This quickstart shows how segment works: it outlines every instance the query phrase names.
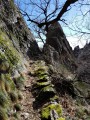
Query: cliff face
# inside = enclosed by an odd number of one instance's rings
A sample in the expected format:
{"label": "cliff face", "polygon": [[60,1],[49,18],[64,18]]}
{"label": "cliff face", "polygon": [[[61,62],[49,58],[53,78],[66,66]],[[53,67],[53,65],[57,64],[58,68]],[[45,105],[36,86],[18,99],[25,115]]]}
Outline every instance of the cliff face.
{"label": "cliff face", "polygon": [[80,79],[85,82],[90,84],[90,43],[88,44],[86,44],[84,48],[83,47],[83,51],[82,49],[81,52],[78,56],[77,61],[79,65],[78,69],[78,73],[79,79]]}
{"label": "cliff face", "polygon": [[[90,120],[90,112],[89,108],[90,102],[90,87],[88,83],[90,78],[89,71],[89,62],[90,44],[85,47],[78,57],[78,64],[74,56],[71,48],[59,23],[56,23],[50,26],[47,36],[46,43],[43,49],[43,53],[41,57],[43,59],[31,59],[34,58],[38,58],[39,53],[41,55],[37,44],[31,32],[28,28],[21,15],[20,12],[14,4],[13,0],[0,0],[0,120],[38,120],[80,120],[78,119],[86,120]],[[86,56],[88,59],[87,61]],[[83,70],[82,68],[83,65]]]}
{"label": "cliff face", "polygon": [[44,50],[43,50],[44,52],[46,61],[54,66],[54,70],[55,68],[57,72],[60,72],[62,69],[62,72],[67,71],[67,77],[68,75],[69,70],[70,72],[74,72],[77,67],[75,61],[75,60],[72,49],[69,44],[63,31],[59,23],[57,22],[50,26],[47,34],[46,44],[44,46]]}
{"label": "cliff face", "polygon": [[12,0],[1,0],[0,3],[0,29],[8,35],[8,36],[12,42],[14,46],[18,51],[22,51],[25,55],[28,54],[30,56],[34,56],[32,55],[38,54],[39,50],[39,49],[34,37],[28,28],[21,15],[19,10],[18,9],[14,4],[14,1]]}
{"label": "cliff face", "polygon": [[28,56],[30,57],[34,56],[34,57],[39,53],[39,49],[37,44],[31,32],[30,32],[19,11],[15,5],[13,0],[0,0],[0,120],[14,120],[18,119],[14,117],[14,114],[17,114],[16,111],[17,108],[21,109],[19,103],[22,98],[21,91],[24,88],[25,74],[27,71],[26,67],[28,66]]}

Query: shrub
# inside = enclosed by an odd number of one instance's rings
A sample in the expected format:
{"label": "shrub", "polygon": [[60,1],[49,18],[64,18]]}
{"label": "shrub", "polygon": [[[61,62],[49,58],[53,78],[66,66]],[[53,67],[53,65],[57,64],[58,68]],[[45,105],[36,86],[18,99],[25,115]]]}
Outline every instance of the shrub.
{"label": "shrub", "polygon": [[0,92],[0,106],[5,107],[7,107],[5,106],[9,103],[8,102],[6,95],[2,92]]}
{"label": "shrub", "polygon": [[7,115],[6,110],[0,107],[0,120],[8,120],[8,116]]}

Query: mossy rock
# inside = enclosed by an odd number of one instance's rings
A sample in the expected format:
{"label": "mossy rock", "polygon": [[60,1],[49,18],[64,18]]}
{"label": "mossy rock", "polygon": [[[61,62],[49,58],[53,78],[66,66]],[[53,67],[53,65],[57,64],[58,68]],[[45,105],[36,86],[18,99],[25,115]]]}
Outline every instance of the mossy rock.
{"label": "mossy rock", "polygon": [[7,106],[8,102],[7,96],[4,94],[6,93],[0,92],[0,106],[5,107]]}
{"label": "mossy rock", "polygon": [[44,74],[39,74],[41,75],[38,75],[39,80],[49,80],[49,79],[48,75]]}
{"label": "mossy rock", "polygon": [[51,92],[55,93],[55,91],[53,87],[53,85],[48,85],[50,86],[47,86],[41,89],[41,92]]}
{"label": "mossy rock", "polygon": [[41,76],[46,75],[49,73],[42,68],[40,68],[38,69],[33,73],[37,76]]}
{"label": "mossy rock", "polygon": [[[7,60],[7,68],[8,66],[8,62],[11,69],[13,66],[13,65],[17,65],[20,61],[21,56],[20,56],[19,52],[15,49],[12,42],[6,34],[7,33],[5,33],[0,30],[0,47],[4,50],[2,51],[4,52],[0,51],[0,59]],[[6,63],[5,62],[5,64],[6,64]]]}
{"label": "mossy rock", "polygon": [[4,108],[0,107],[0,120],[9,120],[8,117],[6,110]]}
{"label": "mossy rock", "polygon": [[15,90],[15,85],[12,79],[11,78],[10,74],[1,74],[0,77],[0,82],[1,86],[0,84],[1,89],[5,92],[6,91],[7,92],[11,92],[9,91]]}
{"label": "mossy rock", "polygon": [[82,81],[78,81],[80,82],[75,82],[74,85],[77,90],[79,93],[78,94],[82,95],[80,96],[88,97],[89,96],[89,92],[87,91],[90,91],[90,85]]}
{"label": "mossy rock", "polygon": [[36,85],[39,86],[45,86],[50,85],[50,82],[48,81],[46,82],[37,82]]}
{"label": "mossy rock", "polygon": [[54,96],[51,98],[50,97],[50,101],[58,101],[59,99],[60,98],[56,95]]}
{"label": "mossy rock", "polygon": [[5,81],[4,74],[1,74],[0,77],[0,91],[6,92],[5,91]]}
{"label": "mossy rock", "polygon": [[45,78],[46,79],[38,79],[37,82],[45,82],[49,81]]}
{"label": "mossy rock", "polygon": [[18,120],[19,117],[17,112],[13,113],[14,120]]}
{"label": "mossy rock", "polygon": [[65,120],[65,118],[61,117],[56,120]]}
{"label": "mossy rock", "polygon": [[51,87],[53,86],[47,86],[43,88],[42,88],[39,93],[37,97],[36,96],[36,101],[39,101],[37,102],[42,103],[49,100],[50,102],[50,97],[51,99],[54,95],[55,97],[55,92],[53,88]]}
{"label": "mossy rock", "polygon": [[5,88],[6,92],[10,92],[11,90],[10,85],[8,81],[5,81]]}
{"label": "mossy rock", "polygon": [[[41,118],[42,120],[46,119],[44,120],[49,120],[50,116],[50,112],[53,110],[55,110],[59,117],[62,115],[62,107],[58,104],[51,104],[41,110]],[[62,119],[61,118],[61,120],[62,120]]]}
{"label": "mossy rock", "polygon": [[8,61],[4,60],[0,60],[0,71],[1,73],[5,73],[9,72],[9,66],[10,68]]}

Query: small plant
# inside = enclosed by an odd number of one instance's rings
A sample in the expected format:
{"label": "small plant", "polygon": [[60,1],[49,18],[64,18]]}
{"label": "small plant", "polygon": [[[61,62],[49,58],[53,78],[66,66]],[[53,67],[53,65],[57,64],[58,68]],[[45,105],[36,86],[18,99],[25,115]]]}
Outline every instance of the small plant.
{"label": "small plant", "polygon": [[[50,115],[50,111],[53,110],[55,110],[60,118],[61,114],[62,116],[62,109],[60,105],[58,104],[51,104],[46,107],[42,109],[41,114],[41,118],[44,119],[49,119]],[[63,120],[65,119],[60,119]]]}
{"label": "small plant", "polygon": [[14,118],[18,119],[18,115],[16,111],[15,113],[13,113]]}
{"label": "small plant", "polygon": [[8,120],[8,116],[7,115],[6,110],[0,107],[0,120]]}
{"label": "small plant", "polygon": [[22,94],[20,92],[18,95],[18,100],[22,100],[23,98]]}
{"label": "small plant", "polygon": [[5,81],[5,90],[8,92],[10,92],[10,85],[8,81]]}
{"label": "small plant", "polygon": [[0,106],[5,107],[7,107],[5,106],[9,103],[8,102],[6,95],[2,92],[0,92]]}
{"label": "small plant", "polygon": [[24,84],[24,80],[25,80],[23,76],[21,76],[19,77],[15,79],[14,78],[14,83],[15,83],[17,88],[20,89],[22,88]]}
{"label": "small plant", "polygon": [[19,104],[15,104],[14,107],[16,110],[17,111],[21,111],[21,105]]}
{"label": "small plant", "polygon": [[18,98],[16,93],[13,91],[14,92],[10,92],[9,95],[12,102],[16,102]]}

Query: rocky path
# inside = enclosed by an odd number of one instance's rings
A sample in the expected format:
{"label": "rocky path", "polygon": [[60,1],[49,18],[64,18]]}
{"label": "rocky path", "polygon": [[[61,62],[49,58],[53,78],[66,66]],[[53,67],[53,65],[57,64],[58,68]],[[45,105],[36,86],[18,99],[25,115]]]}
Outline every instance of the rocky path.
{"label": "rocky path", "polygon": [[31,76],[30,77],[29,72],[33,70],[33,61],[30,61],[30,66],[28,66],[28,68],[26,69],[28,69],[26,73],[25,74],[26,79],[25,83],[24,90],[22,90],[23,99],[21,103],[22,109],[20,115],[21,119],[20,117],[20,120],[40,120],[39,113],[35,110],[33,108],[33,103],[35,99],[34,98],[31,92],[32,84],[35,79],[36,78]]}

